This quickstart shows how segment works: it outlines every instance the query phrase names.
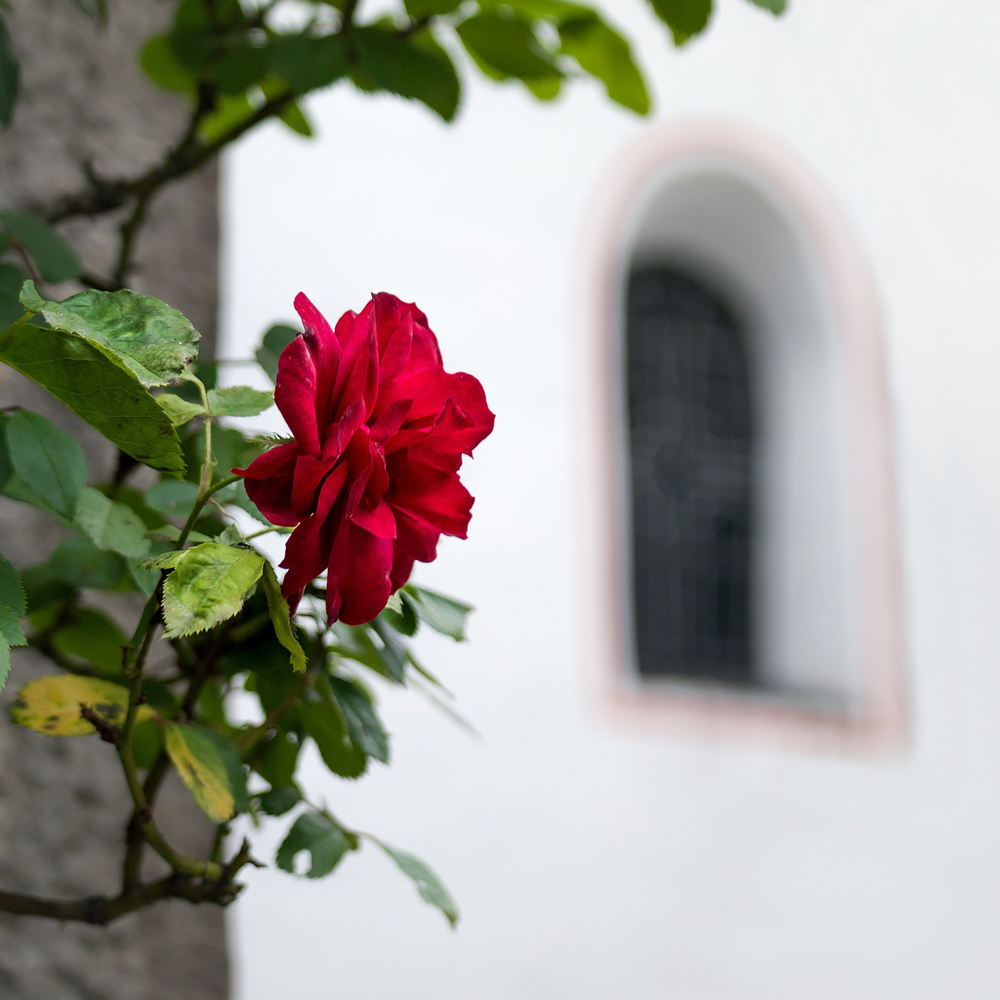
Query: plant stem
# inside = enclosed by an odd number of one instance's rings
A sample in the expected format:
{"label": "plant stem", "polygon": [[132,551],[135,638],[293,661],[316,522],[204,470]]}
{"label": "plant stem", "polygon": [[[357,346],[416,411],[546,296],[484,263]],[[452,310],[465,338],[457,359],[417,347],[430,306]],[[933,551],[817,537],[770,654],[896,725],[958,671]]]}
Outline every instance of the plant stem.
{"label": "plant stem", "polygon": [[194,876],[174,874],[149,883],[134,885],[114,897],[96,896],[70,900],[58,900],[0,891],[0,911],[21,915],[53,918],[62,921],[71,921],[103,926],[135,910],[143,908],[161,900],[173,898],[185,899],[192,903],[210,902],[224,906],[229,904],[239,892],[239,887],[229,882],[207,882]]}
{"label": "plant stem", "polygon": [[[124,775],[133,801],[135,821],[141,829],[146,841],[179,874],[195,876],[218,881],[223,875],[222,867],[215,863],[188,858],[178,853],[167,843],[154,822],[149,802],[139,778],[132,746],[132,737],[139,708],[142,702],[142,675],[144,664],[158,624],[162,587],[158,586],[147,600],[125,659],[124,672],[130,683],[129,705],[116,746]],[[132,870],[139,862],[135,861],[130,864],[129,876],[135,875]]]}

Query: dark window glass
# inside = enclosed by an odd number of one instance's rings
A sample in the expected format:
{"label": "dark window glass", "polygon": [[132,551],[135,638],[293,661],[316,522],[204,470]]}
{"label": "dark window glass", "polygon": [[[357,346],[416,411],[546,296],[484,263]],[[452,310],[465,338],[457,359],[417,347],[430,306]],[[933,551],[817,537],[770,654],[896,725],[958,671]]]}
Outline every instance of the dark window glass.
{"label": "dark window glass", "polygon": [[717,295],[700,283],[675,271],[660,268],[636,270],[630,276],[627,307],[627,376],[632,498],[633,591],[639,672],[643,677],[678,676],[745,684],[754,682],[750,651],[749,572],[751,533],[751,398],[746,355],[738,322]]}

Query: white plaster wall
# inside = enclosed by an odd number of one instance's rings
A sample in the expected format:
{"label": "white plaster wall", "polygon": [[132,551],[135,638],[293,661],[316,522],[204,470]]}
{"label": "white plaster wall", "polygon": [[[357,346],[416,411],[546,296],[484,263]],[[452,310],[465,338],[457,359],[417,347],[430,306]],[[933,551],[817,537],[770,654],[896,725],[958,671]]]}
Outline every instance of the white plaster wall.
{"label": "white plaster wall", "polygon": [[581,619],[578,495],[588,468],[588,443],[574,438],[574,388],[576,268],[592,195],[609,160],[646,126],[579,85],[554,108],[537,107],[514,89],[472,85],[461,121],[450,131],[419,108],[336,89],[312,102],[323,139],[311,146],[272,128],[252,138],[228,163],[225,327],[231,352],[245,352],[268,320],[291,315],[291,297],[302,288],[331,314],[362,305],[370,290],[387,289],[421,304],[440,337],[448,366],[480,375],[499,420],[464,477],[477,499],[468,542],[447,542],[418,578],[479,605],[467,646],[424,641],[422,655],[453,687],[484,740],[473,741],[414,697],[385,693],[385,714],[395,735],[395,763],[353,785],[312,774],[338,815],[424,857],[440,872],[463,906],[463,922],[453,935],[384,858],[367,849],[318,885],[269,871],[254,874],[235,919],[240,1000],[272,997],[434,1000],[744,1000],[870,998],[993,1000],[1000,992],[1000,858],[1000,669],[995,622],[1000,600],[997,535],[1000,317],[996,275],[1000,269],[1000,73],[994,60],[1000,8],[986,0],[956,6],[944,0],[800,0],[781,24],[737,0],[722,0],[714,30],[683,53],[669,52],[662,30],[637,0],[608,7],[635,39],[655,87],[658,121],[689,114],[727,114],[764,128],[796,149],[824,179],[851,220],[880,288],[895,409],[909,650],[912,746],[901,758],[866,760],[801,754],[617,729],[588,694],[582,666],[589,623]]}

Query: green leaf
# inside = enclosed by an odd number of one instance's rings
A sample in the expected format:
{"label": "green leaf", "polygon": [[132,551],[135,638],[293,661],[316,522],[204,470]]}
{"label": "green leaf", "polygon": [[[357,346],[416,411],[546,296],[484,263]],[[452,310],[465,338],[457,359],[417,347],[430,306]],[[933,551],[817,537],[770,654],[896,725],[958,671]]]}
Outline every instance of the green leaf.
{"label": "green leaf", "polygon": [[117,625],[103,614],[91,608],[74,608],[69,614],[67,620],[56,629],[51,638],[53,646],[61,653],[81,659],[104,674],[113,677],[121,675],[123,651],[129,641]]}
{"label": "green leaf", "polygon": [[19,301],[20,290],[27,277],[20,268],[11,264],[0,263],[0,329],[5,329],[23,316],[25,311]]}
{"label": "green leaf", "polygon": [[613,29],[596,16],[566,21],[559,28],[563,51],[576,60],[583,70],[602,81],[611,100],[643,116],[650,111],[650,99],[642,76],[633,59],[629,43]]}
{"label": "green leaf", "polygon": [[456,114],[460,95],[460,83],[450,58],[445,50],[427,32],[412,36],[402,36],[394,30],[373,26],[355,29],[354,36],[360,62],[354,79],[363,89],[384,90],[406,98],[419,100],[433,110],[445,121],[451,121]]}
{"label": "green leaf", "polygon": [[381,619],[376,619],[367,625],[381,640],[382,646],[377,648],[379,659],[384,669],[384,675],[398,684],[405,684],[406,678],[406,651],[392,630]]}
{"label": "green leaf", "polygon": [[173,427],[183,426],[193,418],[204,414],[204,407],[199,403],[190,402],[172,393],[164,392],[155,397],[156,401],[165,412]]}
{"label": "green leaf", "polygon": [[22,617],[27,613],[27,603],[25,593],[17,570],[4,556],[0,555],[0,604],[10,608],[17,616]]}
{"label": "green leaf", "polygon": [[269,58],[271,70],[288,84],[294,94],[298,96],[329,86],[346,75],[350,63],[346,39],[340,33],[318,37],[306,34],[279,37],[271,45]]}
{"label": "green leaf", "polygon": [[459,912],[455,902],[436,874],[422,861],[413,855],[393,847],[379,840],[374,840],[396,864],[402,872],[414,881],[422,898],[427,902],[436,907],[445,915],[452,927],[457,925],[459,918]]}
{"label": "green leaf", "polygon": [[153,766],[164,747],[164,738],[163,727],[157,719],[151,717],[137,722],[133,731],[132,740],[133,756],[136,766],[141,770],[147,770]]}
{"label": "green leaf", "polygon": [[356,848],[356,842],[352,842],[341,828],[328,817],[312,812],[305,812],[297,818],[276,853],[275,865],[288,872],[295,874],[295,857],[305,850],[310,856],[310,867],[306,875],[310,878],[319,878],[328,875],[348,852]]}
{"label": "green leaf", "polygon": [[409,16],[415,20],[433,16],[441,16],[451,13],[459,7],[463,0],[404,0],[404,5]]}
{"label": "green leaf", "polygon": [[25,646],[27,642],[19,616],[11,609],[4,605],[0,605],[0,633],[6,644],[12,647]]}
{"label": "green leaf", "polygon": [[45,564],[24,571],[22,575],[28,598],[29,609],[43,606],[33,599],[33,589],[52,586],[55,581],[61,581],[75,588],[109,589],[116,586],[121,580],[125,571],[125,562],[118,554],[99,550],[90,539],[78,536],[64,540],[58,545]]}
{"label": "green leaf", "polygon": [[[11,709],[11,721],[42,734],[52,736],[71,736],[90,735],[96,731],[91,723],[82,718],[80,711],[81,702],[87,704],[110,723],[118,725],[124,720],[128,707],[129,693],[126,687],[100,679],[69,674],[43,677],[28,683],[19,693]],[[149,717],[151,710],[144,707],[139,712]]]}
{"label": "green leaf", "polygon": [[10,647],[3,635],[0,635],[0,691],[2,691],[10,672],[11,662],[11,652]]}
{"label": "green leaf", "polygon": [[179,440],[165,413],[132,372],[107,349],[80,338],[40,328],[21,319],[0,335],[0,360],[43,387],[122,450],[139,461],[161,471],[183,474],[185,467]]}
{"label": "green leaf", "polygon": [[286,814],[303,799],[297,787],[293,785],[286,785],[282,787],[272,789],[260,796],[260,809],[269,816],[280,816]]}
{"label": "green leaf", "polygon": [[383,638],[381,646],[373,641],[370,631],[382,638],[382,633],[388,635],[391,642],[395,642],[390,631],[384,623],[377,619],[367,626],[349,626],[340,621],[335,623],[330,627],[337,640],[333,650],[337,655],[360,663],[391,682],[402,685],[406,680],[406,669],[405,658],[397,645],[388,646]]}
{"label": "green leaf", "polygon": [[96,488],[107,495],[113,492],[113,499],[117,502],[128,506],[138,517],[147,529],[158,528],[166,523],[166,519],[158,512],[149,507],[145,501],[145,494],[137,489],[119,484],[112,486],[112,484],[99,484]]}
{"label": "green leaf", "polygon": [[248,592],[262,575],[264,558],[252,550],[210,543],[205,543],[186,550],[165,582],[163,609],[166,625],[165,638],[174,638],[206,630],[236,615],[241,608]]}
{"label": "green leaf", "polygon": [[274,787],[283,787],[289,785],[293,779],[301,744],[290,740],[287,732],[279,728],[274,735],[264,746],[263,750],[253,765],[254,769]]}
{"label": "green leaf", "polygon": [[249,498],[246,492],[243,480],[229,488],[216,494],[216,498],[220,503],[224,503],[242,510],[261,523],[270,527],[274,527]]}
{"label": "green leaf", "polygon": [[247,545],[246,540],[239,528],[235,523],[230,523],[226,527],[214,540],[220,544],[233,546],[240,545]]}
{"label": "green leaf", "polygon": [[531,79],[522,81],[535,98],[541,101],[550,101],[555,99],[561,92],[563,80],[561,77],[547,77],[543,78]]}
{"label": "green leaf", "polygon": [[75,335],[112,353],[139,378],[146,388],[165,384],[179,378],[197,356],[197,347],[200,335],[183,314],[159,300],[127,289],[114,292],[87,290],[58,303],[42,299],[30,281],[25,283],[20,300],[27,310],[41,313],[51,328]]}
{"label": "green leaf", "polygon": [[262,345],[256,352],[255,358],[273,382],[276,380],[279,357],[285,347],[300,335],[300,331],[283,324],[278,324],[271,327],[264,335]]}
{"label": "green leaf", "polygon": [[379,617],[397,632],[408,637],[415,635],[419,626],[419,621],[412,602],[403,591],[398,591],[390,597],[385,609]]}
{"label": "green leaf", "polygon": [[21,646],[27,644],[21,621],[27,610],[26,596],[19,575],[13,565],[0,554],[0,637],[5,648],[0,648],[0,660],[6,657],[7,665],[6,669],[0,662],[0,690],[3,686],[3,679],[9,666],[9,647]]}
{"label": "green leaf", "polygon": [[0,17],[0,124],[6,127],[11,123],[15,104],[18,96],[20,75],[18,62],[13,50],[9,34],[4,19]]}
{"label": "green leaf", "polygon": [[161,480],[147,491],[145,499],[148,506],[168,518],[185,519],[189,516],[199,493],[197,484],[185,481],[171,480]]}
{"label": "green leaf", "polygon": [[333,694],[343,714],[351,741],[367,755],[385,764],[390,763],[390,752],[389,737],[376,713],[371,699],[367,691],[357,681],[331,677],[330,683]]}
{"label": "green leaf", "polygon": [[[174,524],[166,524],[148,532],[146,536],[162,544],[174,543],[174,548],[179,541],[183,531]],[[224,533],[214,537],[193,529],[187,536],[187,542],[218,542],[225,545],[239,544],[243,542],[242,538],[237,539],[229,535],[223,537]],[[155,563],[159,566],[166,566],[164,560],[175,555],[179,558],[179,553],[168,553],[166,548],[162,553],[157,553],[155,558],[146,561],[143,565],[149,566]]]}
{"label": "green leaf", "polygon": [[142,521],[129,507],[114,502],[95,489],[85,488],[80,494],[75,513],[74,521],[100,549],[112,551],[133,559],[142,558],[149,550],[150,545],[145,536],[146,528]]}
{"label": "green leaf", "polygon": [[675,44],[679,46],[700,33],[707,27],[712,13],[712,0],[649,0],[656,14],[671,30]]}
{"label": "green leaf", "polygon": [[33,214],[11,211],[0,212],[0,221],[9,234],[16,238],[30,254],[42,278],[50,282],[58,282],[77,277],[81,271],[80,261],[72,247],[57,231],[41,218]]}
{"label": "green leaf", "polygon": [[283,595],[271,562],[265,561],[263,568],[264,591],[276,637],[281,644],[289,652],[293,670],[304,671],[307,663],[307,657],[296,637],[287,602]]}
{"label": "green leaf", "polygon": [[467,618],[473,607],[446,596],[409,583],[405,588],[406,593],[413,602],[418,617],[431,628],[458,641],[466,640],[465,630]]}
{"label": "green leaf", "polygon": [[227,95],[233,95],[242,93],[262,79],[268,71],[269,55],[267,49],[242,41],[225,49],[213,67],[213,75],[220,93]]}
{"label": "green leaf", "polygon": [[485,11],[495,11],[505,8],[512,8],[516,15],[527,20],[545,20],[557,26],[565,21],[585,17],[596,16],[596,10],[582,4],[565,0],[480,0],[479,7]]}
{"label": "green leaf", "polygon": [[168,91],[181,93],[193,96],[197,89],[197,74],[178,60],[169,35],[164,34],[151,38],[142,48],[139,59],[140,65],[148,78],[159,87]]}
{"label": "green leaf", "polygon": [[272,406],[274,401],[272,393],[245,386],[231,386],[222,388],[209,390],[208,395],[210,413],[214,416],[245,417],[257,415]]}
{"label": "green leaf", "polygon": [[221,96],[218,100],[214,111],[201,120],[198,129],[198,138],[205,144],[216,142],[232,130],[240,126],[251,118],[255,110],[247,93],[242,93],[230,96]]}
{"label": "green leaf", "polygon": [[562,77],[561,72],[545,51],[531,27],[525,20],[495,12],[485,12],[472,16],[458,25],[456,30],[464,46],[479,65],[500,79],[515,78],[527,81]]}
{"label": "green leaf", "polygon": [[284,107],[278,117],[291,131],[305,138],[313,138],[314,132],[312,125],[298,102],[293,101]]}
{"label": "green leaf", "polygon": [[[7,416],[4,427],[7,451],[14,474],[20,482],[18,491],[16,498],[24,500],[32,496],[36,505],[50,512],[72,519],[86,476],[86,461],[82,450],[73,437],[40,415],[24,410],[19,410]],[[8,492],[11,485],[9,481],[3,488]]]}
{"label": "green leaf", "polygon": [[205,728],[196,730],[214,744],[217,754],[223,763],[234,800],[234,813],[240,814],[248,811],[250,805],[245,772],[240,751],[234,741],[226,736],[211,729]]}
{"label": "green leaf", "polygon": [[776,15],[780,15],[786,12],[788,4],[788,0],[749,0],[754,4]]}
{"label": "green leaf", "polygon": [[308,693],[310,700],[303,700],[299,707],[302,723],[307,733],[315,742],[325,765],[334,773],[346,778],[356,778],[363,774],[367,767],[367,758],[363,750],[352,741],[345,718],[325,677],[319,677],[314,690]]}
{"label": "green leaf", "polygon": [[213,822],[222,823],[233,817],[237,805],[229,769],[211,732],[201,727],[167,722],[165,726],[165,746],[170,759],[200,807]]}

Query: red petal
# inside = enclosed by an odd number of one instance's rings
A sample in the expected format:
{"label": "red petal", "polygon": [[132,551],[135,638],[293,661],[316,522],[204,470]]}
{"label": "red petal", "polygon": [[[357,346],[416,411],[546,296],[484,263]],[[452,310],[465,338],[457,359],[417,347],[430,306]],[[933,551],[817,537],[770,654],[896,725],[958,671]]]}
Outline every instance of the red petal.
{"label": "red petal", "polygon": [[325,477],[335,465],[336,459],[315,458],[310,455],[301,455],[296,463],[292,487],[292,501],[296,509],[309,513],[315,509],[318,491]]}
{"label": "red petal", "polygon": [[301,450],[318,456],[321,448],[316,408],[318,376],[315,360],[304,337],[298,337],[285,348],[280,357],[275,389],[275,403],[285,419]]}
{"label": "red petal", "polygon": [[398,433],[412,406],[412,400],[397,400],[381,412],[371,430],[371,438],[381,445]]}
{"label": "red petal", "polygon": [[412,572],[414,563],[414,559],[403,551],[398,546],[394,549],[393,558],[393,563],[390,575],[390,581],[392,588],[393,593],[406,583]]}
{"label": "red petal", "polygon": [[457,476],[414,461],[403,461],[394,464],[390,472],[391,486],[386,500],[396,509],[441,532],[462,538],[466,537],[473,499],[459,481]]}
{"label": "red petal", "polygon": [[269,521],[278,525],[293,526],[309,513],[308,509],[303,510],[294,505],[292,497],[294,472],[296,461],[300,454],[297,444],[293,442],[273,448],[259,456],[245,469],[233,468],[232,473],[244,476],[248,496]]}
{"label": "red petal", "polygon": [[423,562],[432,562],[436,556],[436,549],[441,532],[415,520],[398,508],[395,513],[397,550],[404,551],[412,560],[416,559]]}
{"label": "red petal", "polygon": [[348,625],[358,625],[372,620],[384,609],[392,590],[390,576],[393,560],[393,544],[391,540],[380,538],[350,524],[345,524],[338,536],[328,567],[327,590],[328,617],[332,621],[338,617]]}
{"label": "red petal", "polygon": [[352,514],[350,519],[352,523],[378,537],[383,538],[396,539],[396,524],[394,515],[388,504],[380,503],[372,509],[367,509],[362,505]]}
{"label": "red petal", "polygon": [[344,486],[347,476],[347,466],[343,463],[326,478],[320,491],[316,512],[303,520],[289,536],[284,557],[280,565],[288,570],[282,585],[282,591],[285,596],[301,592],[305,586],[323,572],[328,562],[338,519],[329,515]]}
{"label": "red petal", "polygon": [[378,360],[374,334],[363,315],[354,322],[347,341],[343,346],[343,352],[333,391],[336,403],[330,420],[339,419],[351,405],[360,401],[364,403],[366,417],[374,406],[378,374]]}
{"label": "red petal", "polygon": [[411,316],[406,316],[400,321],[396,318],[391,325],[383,319],[376,328],[376,332],[380,353],[380,379],[384,382],[394,379],[408,364],[411,353],[413,337],[413,321]]}
{"label": "red petal", "polygon": [[334,385],[342,353],[339,341],[326,318],[301,291],[295,300],[295,305],[305,328],[304,338],[313,358],[317,374],[315,398],[317,419],[320,430],[328,423],[334,402],[333,395]]}

